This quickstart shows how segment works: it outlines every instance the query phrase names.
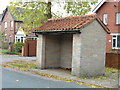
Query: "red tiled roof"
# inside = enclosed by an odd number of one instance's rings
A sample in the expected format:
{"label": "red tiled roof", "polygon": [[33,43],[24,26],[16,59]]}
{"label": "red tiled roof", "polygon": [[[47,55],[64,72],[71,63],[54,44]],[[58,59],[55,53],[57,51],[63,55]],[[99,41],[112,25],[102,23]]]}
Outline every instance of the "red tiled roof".
{"label": "red tiled roof", "polygon": [[58,30],[72,30],[79,29],[85,25],[91,22],[97,18],[96,14],[93,14],[89,15],[84,15],[78,16],[66,17],[60,18],[48,19],[48,21],[39,27],[38,28],[34,28],[34,30],[39,31],[43,31]]}

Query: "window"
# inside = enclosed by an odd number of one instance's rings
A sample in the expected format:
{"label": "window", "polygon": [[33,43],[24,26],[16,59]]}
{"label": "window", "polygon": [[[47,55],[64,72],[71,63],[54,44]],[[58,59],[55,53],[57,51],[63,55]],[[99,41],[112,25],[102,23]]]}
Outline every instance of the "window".
{"label": "window", "polygon": [[112,48],[115,49],[119,49],[120,47],[120,35],[113,35],[112,38]]}
{"label": "window", "polygon": [[12,36],[9,36],[9,42],[12,42]]}
{"label": "window", "polygon": [[17,39],[17,42],[20,42],[20,39]]}
{"label": "window", "polygon": [[23,42],[23,37],[21,37],[21,42]]}
{"label": "window", "polygon": [[12,30],[14,22],[12,21],[10,21],[10,27]]}
{"label": "window", "polygon": [[8,41],[7,40],[7,34],[5,34],[4,37],[4,42]]}
{"label": "window", "polygon": [[24,44],[24,41],[25,37],[21,36],[15,36],[16,38],[15,39],[15,43],[19,42],[23,42]]}
{"label": "window", "polygon": [[7,22],[4,22],[4,27],[6,30],[7,26]]}
{"label": "window", "polygon": [[108,14],[104,14],[103,17],[103,22],[106,26],[108,19]]}
{"label": "window", "polygon": [[116,13],[116,24],[120,24],[120,13]]}

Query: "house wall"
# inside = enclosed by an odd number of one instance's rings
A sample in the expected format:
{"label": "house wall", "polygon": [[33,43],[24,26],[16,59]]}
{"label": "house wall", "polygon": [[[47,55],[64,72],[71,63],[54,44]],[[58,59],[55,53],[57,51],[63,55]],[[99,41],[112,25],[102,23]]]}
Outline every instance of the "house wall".
{"label": "house wall", "polygon": [[[105,31],[97,21],[95,21],[93,22],[81,30],[81,35],[78,35],[74,34],[73,37],[74,38],[73,45],[73,58],[72,62],[73,60],[72,68],[73,66],[72,73],[74,75],[76,75],[82,77],[80,76],[84,77],[88,77],[93,76],[103,75],[104,71],[105,63],[105,54],[106,50],[105,52],[106,44],[106,33]],[[98,28],[95,28],[96,27]]]}
{"label": "house wall", "polygon": [[[9,38],[11,35],[12,39],[12,42],[14,42],[14,27],[12,28],[10,28],[10,21],[13,21],[12,17],[9,11],[7,11],[2,21],[1,25],[2,33],[3,31],[6,35],[7,33],[7,39],[6,43],[9,43]],[[7,22],[7,28],[5,30],[4,26],[4,22]]]}
{"label": "house wall", "polygon": [[[17,33],[18,27],[18,26],[22,26],[23,23],[20,21],[14,21],[9,11],[7,10],[3,19],[1,23],[1,28],[2,32],[5,32],[3,33],[7,35],[7,40],[5,43],[3,39],[3,44],[9,46],[7,45],[10,41],[10,35],[12,38],[11,42],[14,43],[15,41],[15,34]],[[5,30],[4,26],[4,22],[7,22],[7,27]],[[10,22],[13,21],[13,26],[11,29],[10,25]]]}
{"label": "house wall", "polygon": [[61,47],[60,52],[61,52],[60,56],[61,54],[60,59],[60,65],[63,69],[64,68],[70,69],[71,68],[72,60],[72,37],[73,39],[72,35],[73,36],[72,34],[65,34],[61,36],[61,41],[60,39],[61,43]]}
{"label": "house wall", "polygon": [[[120,33],[120,24],[116,24],[116,13],[120,12],[120,2],[106,2],[96,11],[98,12],[96,12],[102,21],[103,21],[103,14],[108,14],[108,24],[106,25],[109,29],[111,33]],[[107,35],[107,39],[106,44],[107,42],[106,46],[107,45],[106,51],[109,52],[112,48],[112,37],[111,39],[112,35]],[[116,7],[113,6],[116,5]]]}
{"label": "house wall", "polygon": [[[120,7],[120,2],[105,2],[98,10],[97,12],[96,12],[102,21],[103,21],[103,14],[108,14],[108,24],[106,26],[110,29],[111,33],[120,33],[120,31],[118,31],[118,28],[120,28],[120,25],[117,25],[116,22],[116,13],[120,12],[118,8]],[[116,7],[113,6],[116,5]]]}

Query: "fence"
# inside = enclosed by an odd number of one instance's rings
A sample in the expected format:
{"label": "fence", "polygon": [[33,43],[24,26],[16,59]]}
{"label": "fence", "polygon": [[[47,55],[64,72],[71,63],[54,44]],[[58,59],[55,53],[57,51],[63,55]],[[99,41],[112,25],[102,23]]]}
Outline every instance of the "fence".
{"label": "fence", "polygon": [[106,53],[106,67],[119,68],[120,68],[120,54],[110,53]]}
{"label": "fence", "polygon": [[38,41],[34,40],[25,40],[24,46],[22,48],[22,56],[36,56],[36,42]]}

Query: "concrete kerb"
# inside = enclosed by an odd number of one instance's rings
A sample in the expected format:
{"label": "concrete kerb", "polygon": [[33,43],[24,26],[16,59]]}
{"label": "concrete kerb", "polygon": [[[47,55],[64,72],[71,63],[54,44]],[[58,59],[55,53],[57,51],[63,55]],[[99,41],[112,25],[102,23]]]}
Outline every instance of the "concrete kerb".
{"label": "concrete kerb", "polygon": [[8,68],[9,68],[22,71],[34,73],[33,74],[39,75],[44,77],[51,78],[59,80],[62,80],[66,82],[71,82],[83,85],[87,86],[91,88],[112,88],[110,87],[106,87],[93,84],[88,83],[81,81],[73,79],[70,79],[62,77],[56,75],[43,73],[37,71],[32,69],[19,68],[11,65],[3,64],[2,65],[3,67]]}

